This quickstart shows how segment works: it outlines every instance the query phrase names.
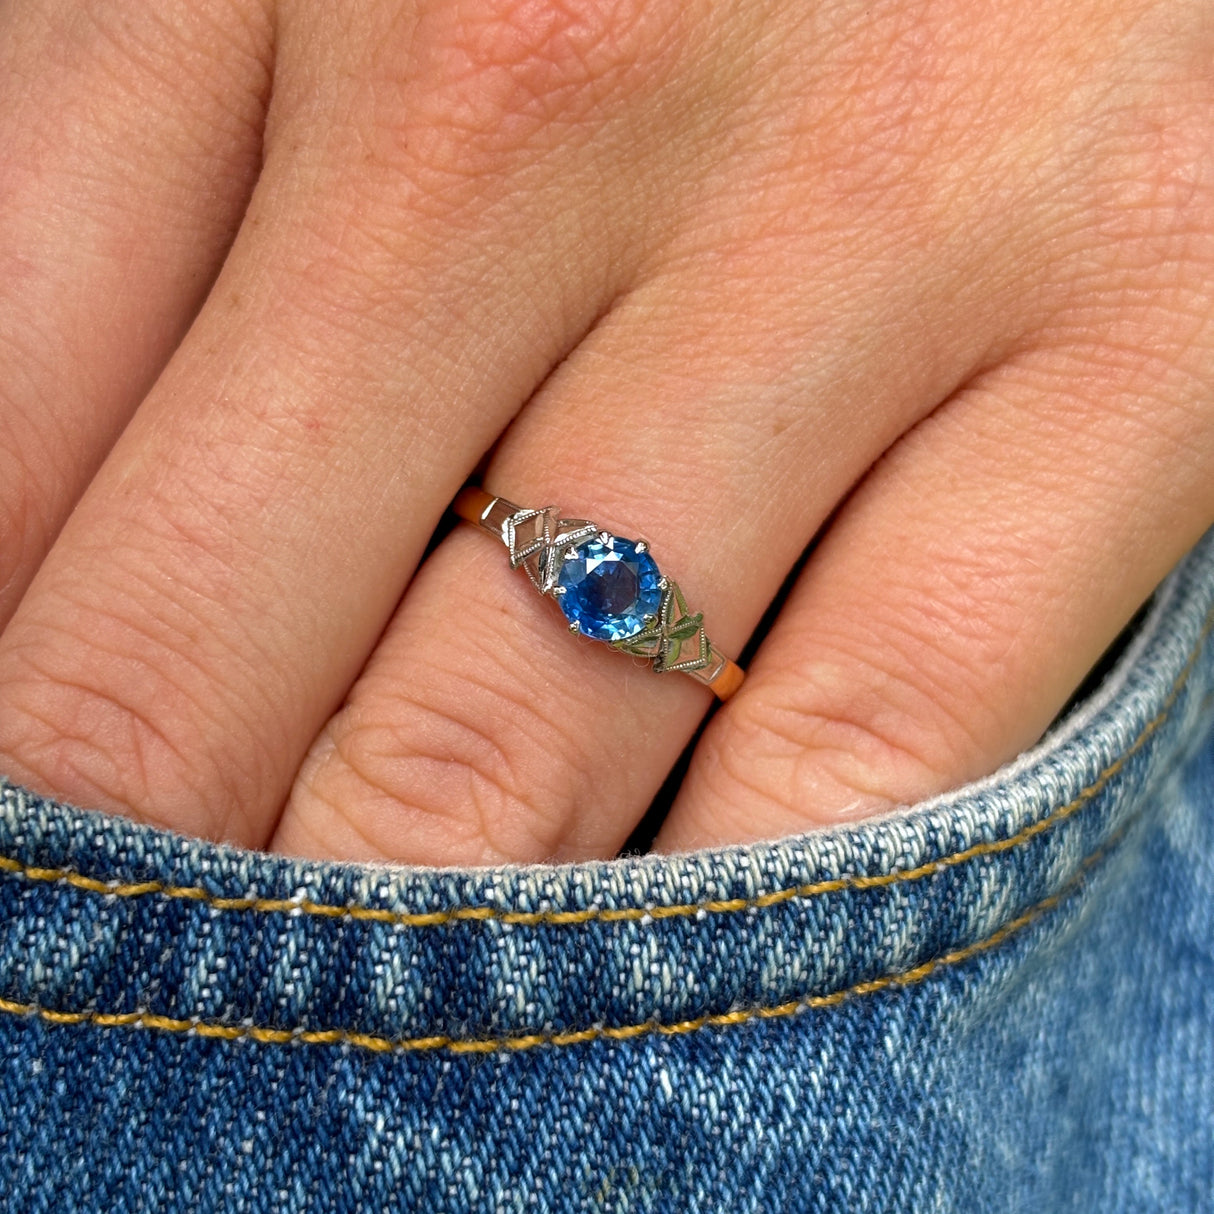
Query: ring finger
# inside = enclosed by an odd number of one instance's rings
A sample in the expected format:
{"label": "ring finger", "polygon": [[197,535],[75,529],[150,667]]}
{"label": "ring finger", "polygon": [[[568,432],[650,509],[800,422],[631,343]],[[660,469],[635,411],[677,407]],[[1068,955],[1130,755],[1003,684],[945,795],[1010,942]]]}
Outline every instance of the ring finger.
{"label": "ring finger", "polygon": [[[648,539],[661,570],[676,581],[719,651],[736,655],[816,528],[873,459],[987,357],[993,333],[1005,333],[1009,312],[996,290],[952,329],[962,335],[944,357],[929,357],[917,307],[904,309],[879,346],[863,340],[875,301],[859,292],[850,306],[791,284],[779,304],[755,297],[772,289],[769,267],[760,257],[749,275],[740,253],[725,291],[697,265],[660,276],[617,304],[515,420],[486,471],[485,486],[527,508],[557,504],[565,517],[588,518],[618,536]],[[442,541],[419,574],[344,708],[325,728],[305,762],[271,847],[290,853],[442,863],[561,860],[613,854],[629,835],[712,700],[704,688],[680,674],[652,679],[640,664],[563,628],[561,619],[483,533],[462,527]],[[792,308],[815,338],[812,351],[786,345]],[[950,275],[937,275],[929,290],[953,293],[953,307],[965,306]],[[839,275],[825,268],[798,281],[838,282]],[[705,262],[721,274],[720,253]]]}

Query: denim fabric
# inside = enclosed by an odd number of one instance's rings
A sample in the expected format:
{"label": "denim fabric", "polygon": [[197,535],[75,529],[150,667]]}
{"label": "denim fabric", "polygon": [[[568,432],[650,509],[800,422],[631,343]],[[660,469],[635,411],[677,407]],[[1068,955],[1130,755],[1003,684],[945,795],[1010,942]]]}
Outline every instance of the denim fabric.
{"label": "denim fabric", "polygon": [[1134,1211],[1214,1211],[1214,614],[1214,532],[1165,582],[1135,639],[1100,688],[1032,751],[985,781],[873,822],[754,846],[568,866],[433,870],[306,862],[214,845],[48,801],[0,781],[0,1209],[15,1211],[722,1211]]}

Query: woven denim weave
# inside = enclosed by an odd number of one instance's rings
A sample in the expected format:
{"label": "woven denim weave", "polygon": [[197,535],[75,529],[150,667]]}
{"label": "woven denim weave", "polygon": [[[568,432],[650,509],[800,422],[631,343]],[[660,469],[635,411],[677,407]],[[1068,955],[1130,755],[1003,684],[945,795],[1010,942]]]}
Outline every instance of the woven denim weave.
{"label": "woven denim weave", "polygon": [[1214,1211],[1214,699],[1214,533],[1167,580],[1134,642],[1097,693],[1016,764],[956,793],[859,826],[753,846],[583,865],[431,870],[298,861],[219,846],[48,801],[0,780],[0,1209],[16,1211],[647,1211],[743,1214],[747,1211]]}

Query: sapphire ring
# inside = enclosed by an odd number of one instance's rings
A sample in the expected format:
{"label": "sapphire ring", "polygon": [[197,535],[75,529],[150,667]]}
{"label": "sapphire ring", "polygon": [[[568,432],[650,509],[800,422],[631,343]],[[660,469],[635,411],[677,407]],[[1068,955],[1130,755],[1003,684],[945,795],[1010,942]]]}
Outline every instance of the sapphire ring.
{"label": "sapphire ring", "polygon": [[497,537],[508,549],[512,569],[523,568],[538,591],[556,600],[566,618],[571,632],[603,641],[620,651],[651,660],[654,672],[684,672],[709,687],[723,701],[741,686],[745,674],[737,664],[717,650],[704,632],[701,613],[690,613],[682,593],[674,580],[660,573],[645,540],[629,540],[611,534],[585,519],[562,517],[555,506],[528,509],[469,485],[459,492],[452,507],[456,515]]}

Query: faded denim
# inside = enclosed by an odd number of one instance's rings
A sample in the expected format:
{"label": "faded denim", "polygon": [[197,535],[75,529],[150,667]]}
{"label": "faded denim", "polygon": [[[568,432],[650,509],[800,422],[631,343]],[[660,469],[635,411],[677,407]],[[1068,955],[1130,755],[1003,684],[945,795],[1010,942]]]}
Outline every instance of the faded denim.
{"label": "faded denim", "polygon": [[744,1214],[748,1211],[1186,1212],[1214,1210],[1214,798],[1214,532],[1165,582],[1132,643],[1099,689],[1032,751],[985,781],[881,820],[756,846],[561,867],[432,870],[305,862],[218,846],[50,802],[0,782],[0,1208],[7,1211],[646,1211]]}

